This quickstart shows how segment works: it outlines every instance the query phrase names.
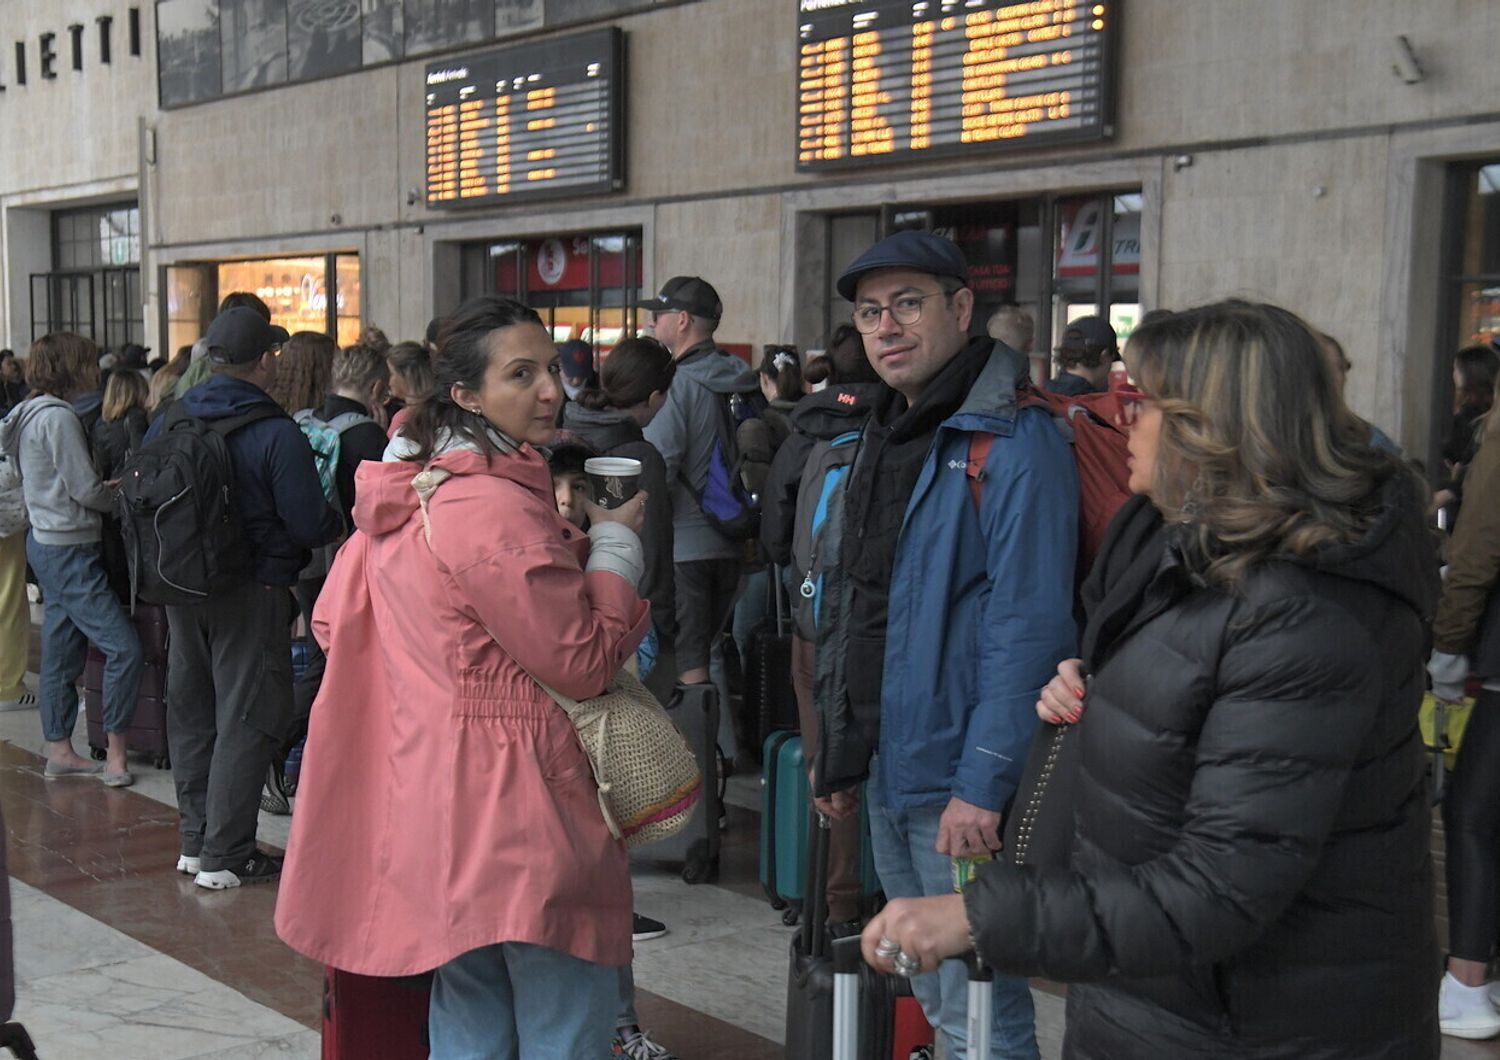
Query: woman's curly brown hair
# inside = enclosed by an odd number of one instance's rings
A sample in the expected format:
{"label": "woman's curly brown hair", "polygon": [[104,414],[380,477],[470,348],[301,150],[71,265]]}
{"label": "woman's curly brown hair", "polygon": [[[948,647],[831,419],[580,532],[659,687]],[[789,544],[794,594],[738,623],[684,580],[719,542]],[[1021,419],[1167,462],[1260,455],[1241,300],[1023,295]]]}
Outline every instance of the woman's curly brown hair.
{"label": "woman's curly brown hair", "polygon": [[1139,329],[1132,335],[1133,369],[1147,395],[1163,412],[1151,496],[1168,520],[1192,528],[1207,580],[1228,589],[1238,587],[1250,569],[1275,555],[1305,555],[1328,544],[1356,542],[1368,531],[1380,509],[1382,488],[1393,476],[1404,475],[1417,492],[1416,480],[1394,456],[1370,447],[1370,426],[1346,408],[1312,329],[1293,313],[1274,305],[1231,300],[1186,311]]}
{"label": "woman's curly brown hair", "polygon": [[332,364],[336,347],[333,339],[323,333],[304,331],[292,334],[284,345],[277,362],[276,378],[268,393],[288,413],[293,414],[304,409],[320,407],[324,401],[331,383]]}

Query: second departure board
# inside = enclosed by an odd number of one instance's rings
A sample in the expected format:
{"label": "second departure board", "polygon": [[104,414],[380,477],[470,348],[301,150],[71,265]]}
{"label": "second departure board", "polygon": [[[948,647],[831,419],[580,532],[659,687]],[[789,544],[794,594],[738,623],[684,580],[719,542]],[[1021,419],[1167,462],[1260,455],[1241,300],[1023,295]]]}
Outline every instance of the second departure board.
{"label": "second departure board", "polygon": [[427,206],[436,208],[493,205],[525,197],[613,191],[623,186],[623,38],[619,29],[612,28],[558,39],[536,41],[430,65],[426,68]]}
{"label": "second departure board", "polygon": [[798,169],[811,170],[1063,140],[1099,139],[1110,135],[1114,26],[1120,0],[1081,3],[1062,0],[1000,3],[975,0],[798,0],[800,46],[798,96],[799,132]]}

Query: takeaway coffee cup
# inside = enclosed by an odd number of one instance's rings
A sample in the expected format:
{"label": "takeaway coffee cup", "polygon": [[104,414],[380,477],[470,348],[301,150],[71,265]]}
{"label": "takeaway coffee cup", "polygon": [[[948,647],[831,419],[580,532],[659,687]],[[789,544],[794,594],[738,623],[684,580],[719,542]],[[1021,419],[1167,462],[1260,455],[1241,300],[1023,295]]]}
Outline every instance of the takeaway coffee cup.
{"label": "takeaway coffee cup", "polygon": [[616,509],[637,494],[642,465],[640,461],[628,458],[598,457],[585,460],[584,468],[596,504],[605,509]]}

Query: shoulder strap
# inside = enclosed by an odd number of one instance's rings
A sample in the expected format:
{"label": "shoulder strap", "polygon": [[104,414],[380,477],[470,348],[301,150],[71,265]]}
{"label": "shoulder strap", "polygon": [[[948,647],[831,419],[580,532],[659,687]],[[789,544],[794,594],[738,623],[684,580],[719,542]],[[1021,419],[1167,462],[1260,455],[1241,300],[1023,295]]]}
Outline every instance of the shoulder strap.
{"label": "shoulder strap", "polygon": [[360,412],[346,412],[338,415],[328,422],[328,426],[340,435],[355,427],[365,423],[374,423],[373,419],[367,414]]}
{"label": "shoulder strap", "polygon": [[971,432],[966,464],[966,472],[971,497],[977,512],[982,506],[983,481],[985,477],[985,469],[994,441],[995,436],[989,432]]}

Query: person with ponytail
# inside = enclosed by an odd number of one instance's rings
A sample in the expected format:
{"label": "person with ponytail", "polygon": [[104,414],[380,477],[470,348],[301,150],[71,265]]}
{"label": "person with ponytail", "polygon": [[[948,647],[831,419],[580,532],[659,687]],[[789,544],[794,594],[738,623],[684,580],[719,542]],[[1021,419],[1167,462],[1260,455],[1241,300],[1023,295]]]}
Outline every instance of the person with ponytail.
{"label": "person with ponytail", "polygon": [[433,1057],[573,1057],[605,1055],[617,1010],[619,969],[630,962],[632,891],[626,849],[605,823],[589,759],[555,694],[580,701],[600,695],[648,630],[649,609],[635,588],[643,568],[644,493],[611,511],[587,504],[587,534],[559,515],[542,447],[552,443],[561,390],[555,346],[535,311],[511,299],[484,295],[457,308],[435,358],[436,389],[416,408],[394,444],[396,459],[360,465],[354,510],[355,532],[341,548],[316,605],[312,630],[327,654],[327,669],[311,724],[276,913],[276,931],[295,950],[342,971],[389,977],[434,972],[427,1028]]}
{"label": "person with ponytail", "polygon": [[663,406],[675,372],[675,363],[666,347],[652,337],[626,338],[604,360],[595,385],[585,388],[565,407],[563,426],[601,456],[635,459],[642,463],[641,489],[648,494],[642,540],[646,569],[640,585],[641,596],[651,602],[653,627],[657,638],[658,661],[646,683],[664,700],[670,696],[677,672],[672,649],[677,633],[673,556],[674,541],[671,502],[664,460],[656,448],[644,438],[643,430]]}

